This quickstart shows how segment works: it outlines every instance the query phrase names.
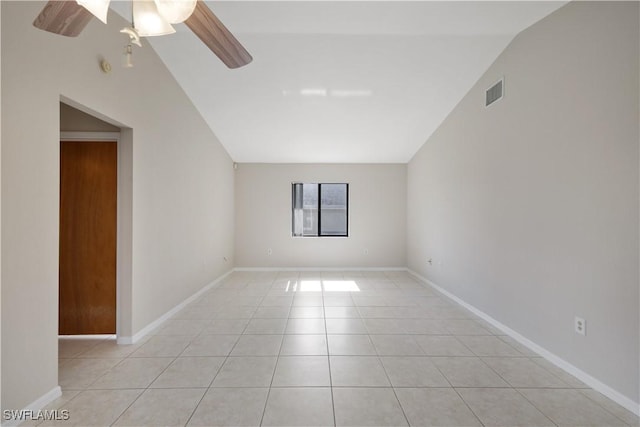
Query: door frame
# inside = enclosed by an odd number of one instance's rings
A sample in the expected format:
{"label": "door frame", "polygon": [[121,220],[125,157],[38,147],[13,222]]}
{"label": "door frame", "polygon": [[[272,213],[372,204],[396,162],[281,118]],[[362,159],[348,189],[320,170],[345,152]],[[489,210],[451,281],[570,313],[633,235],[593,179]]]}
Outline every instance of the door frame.
{"label": "door frame", "polygon": [[[117,149],[117,211],[116,216],[117,220],[116,235],[116,336],[118,344],[132,344],[132,314],[127,309],[132,307],[131,276],[131,250],[132,234],[131,230],[132,204],[132,158],[132,150],[128,149],[131,145],[126,143],[128,138],[120,132],[73,132],[65,131],[60,133],[60,143],[64,141],[73,142],[86,142],[115,141]],[[80,337],[88,337],[84,335]]]}

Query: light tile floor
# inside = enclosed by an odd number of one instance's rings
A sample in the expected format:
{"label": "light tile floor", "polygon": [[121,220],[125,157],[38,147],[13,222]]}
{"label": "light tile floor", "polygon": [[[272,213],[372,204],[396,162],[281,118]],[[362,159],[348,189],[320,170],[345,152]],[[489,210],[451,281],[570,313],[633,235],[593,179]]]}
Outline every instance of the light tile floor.
{"label": "light tile floor", "polygon": [[129,346],[116,345],[113,340],[60,340],[59,380],[64,394],[47,409],[68,409],[71,418],[66,422],[45,422],[40,425],[193,426],[309,426],[313,425],[366,426],[638,426],[638,418],[422,284],[404,272],[310,272],[250,273],[238,272],[228,277],[221,285],[203,295],[139,343]]}

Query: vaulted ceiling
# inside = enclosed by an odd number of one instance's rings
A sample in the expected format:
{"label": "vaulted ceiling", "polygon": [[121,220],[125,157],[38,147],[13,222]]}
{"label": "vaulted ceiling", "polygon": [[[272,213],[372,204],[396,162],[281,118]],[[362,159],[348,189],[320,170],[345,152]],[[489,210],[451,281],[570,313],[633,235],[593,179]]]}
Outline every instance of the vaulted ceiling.
{"label": "vaulted ceiling", "polygon": [[[183,25],[177,25],[177,34],[148,39],[235,161],[240,162],[310,162],[403,163],[408,161],[515,36],[520,32],[566,3],[551,1],[468,1],[214,1],[207,4],[252,54],[254,61],[241,69],[229,70]],[[117,1],[113,7],[124,16],[128,16],[126,4]]]}

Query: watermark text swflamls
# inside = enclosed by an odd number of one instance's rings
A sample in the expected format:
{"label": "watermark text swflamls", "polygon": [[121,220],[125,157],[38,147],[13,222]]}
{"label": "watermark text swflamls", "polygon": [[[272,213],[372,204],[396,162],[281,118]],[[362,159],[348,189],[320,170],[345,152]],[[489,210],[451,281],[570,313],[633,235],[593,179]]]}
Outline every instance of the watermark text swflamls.
{"label": "watermark text swflamls", "polygon": [[3,410],[3,420],[6,421],[12,420],[13,421],[25,421],[29,420],[34,421],[67,421],[70,417],[69,410],[24,410]]}

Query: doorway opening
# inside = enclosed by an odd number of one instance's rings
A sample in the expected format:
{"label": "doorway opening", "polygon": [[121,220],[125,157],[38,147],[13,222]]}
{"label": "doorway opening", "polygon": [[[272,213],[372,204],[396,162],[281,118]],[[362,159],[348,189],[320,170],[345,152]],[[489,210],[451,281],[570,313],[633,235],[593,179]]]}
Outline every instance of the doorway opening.
{"label": "doorway opening", "polygon": [[92,338],[118,338],[118,343],[131,343],[131,247],[132,185],[131,180],[132,158],[132,130],[106,122],[92,111],[76,104],[70,105],[65,98],[60,104],[60,187],[59,306],[59,337]]}

